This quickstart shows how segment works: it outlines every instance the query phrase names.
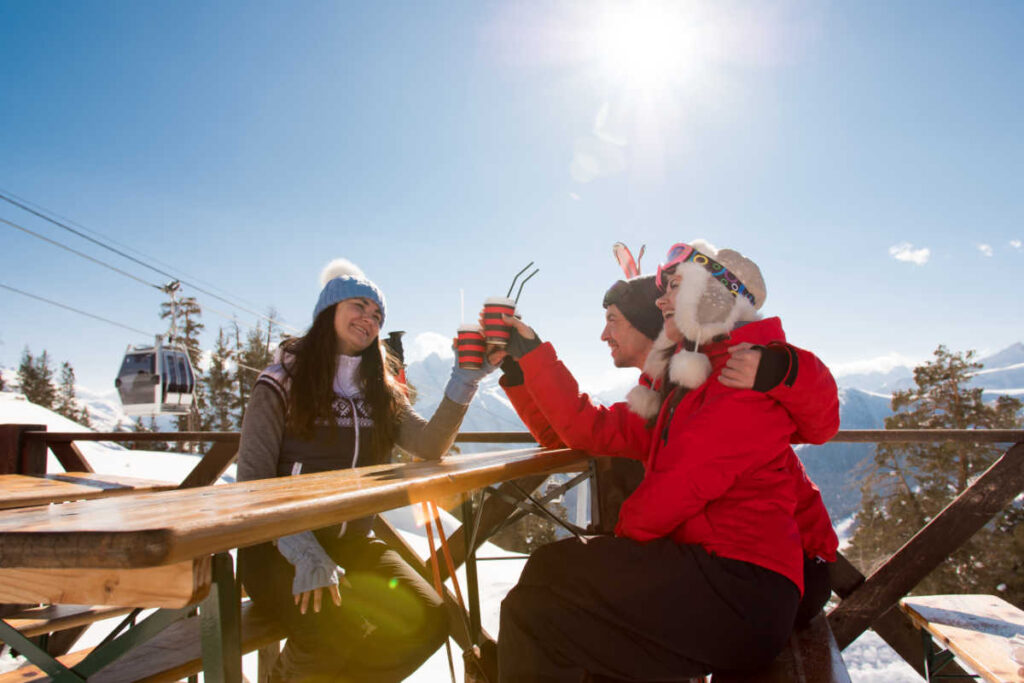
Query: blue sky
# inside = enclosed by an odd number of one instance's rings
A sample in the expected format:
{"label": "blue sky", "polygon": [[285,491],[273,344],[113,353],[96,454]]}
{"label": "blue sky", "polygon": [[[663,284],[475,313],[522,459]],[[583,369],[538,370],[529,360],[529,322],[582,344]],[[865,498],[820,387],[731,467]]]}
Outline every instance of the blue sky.
{"label": "blue sky", "polygon": [[[308,326],[322,265],[338,255],[356,261],[389,297],[387,328],[447,335],[459,324],[461,289],[469,319],[485,297],[504,293],[513,274],[532,259],[541,270],[524,291],[520,310],[588,384],[606,383],[610,356],[600,340],[602,293],[620,273],[610,254],[615,240],[649,249],[642,265],[648,273],[672,243],[700,237],[742,251],[760,264],[769,292],[764,314],[781,316],[791,342],[814,350],[837,369],[877,357],[925,358],[937,345],[995,351],[1024,338],[1020,290],[1024,233],[1024,4],[1017,2],[442,2],[438,3],[244,2],[39,2],[0,0],[0,191],[21,197],[167,265],[158,267],[262,311],[271,305],[297,329]],[[161,331],[158,292],[0,222],[0,283],[146,331]],[[110,387],[125,346],[145,337],[0,289],[0,366],[15,367],[24,347],[73,363],[81,382],[97,390]],[[168,279],[112,254],[0,201],[0,217],[159,284]],[[206,307],[207,344],[232,313],[247,327],[255,317],[186,287]]]}

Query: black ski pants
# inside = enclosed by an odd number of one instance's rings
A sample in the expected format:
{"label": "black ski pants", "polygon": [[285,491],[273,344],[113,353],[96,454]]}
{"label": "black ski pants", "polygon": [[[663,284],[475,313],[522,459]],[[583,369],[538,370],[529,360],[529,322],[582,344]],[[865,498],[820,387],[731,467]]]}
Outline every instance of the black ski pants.
{"label": "black ski pants", "polygon": [[301,614],[292,594],[294,568],[270,542],[239,550],[239,571],[243,584],[260,612],[279,621],[288,633],[288,640],[272,672],[272,681],[387,683],[402,680],[415,671],[448,637],[448,624],[443,602],[428,582],[382,541],[363,537],[347,538],[318,533],[318,538],[326,551],[344,569],[351,587],[341,586],[342,605],[337,608],[325,590],[320,613],[313,612],[312,599],[305,615]]}
{"label": "black ski pants", "polygon": [[797,587],[782,575],[750,563],[709,555],[703,548],[662,539],[643,544],[624,538],[597,536],[584,543],[574,537],[542,547],[531,554],[518,583],[502,602],[498,652],[501,683],[579,682],[587,672],[596,680],[651,681],[678,681],[716,671],[756,668],[769,664],[782,649],[792,629],[800,595]]}

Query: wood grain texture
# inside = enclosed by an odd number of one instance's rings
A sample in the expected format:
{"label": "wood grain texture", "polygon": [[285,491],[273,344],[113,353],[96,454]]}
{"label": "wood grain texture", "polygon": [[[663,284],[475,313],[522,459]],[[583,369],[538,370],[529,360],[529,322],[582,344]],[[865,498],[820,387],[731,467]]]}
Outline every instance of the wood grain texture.
{"label": "wood grain texture", "polygon": [[0,510],[0,568],[124,568],[159,566],[270,540],[286,535],[320,527],[419,502],[455,495],[499,482],[585,462],[590,457],[581,451],[528,449],[479,455],[449,457],[439,461],[397,464],[151,493],[134,494],[41,507]]}
{"label": "wood grain texture", "polygon": [[119,475],[107,475],[83,472],[67,472],[36,476],[15,474],[0,475],[0,509],[55,503],[147,491],[166,490],[175,488],[174,483]]}
{"label": "wood grain texture", "polygon": [[712,678],[712,683],[850,683],[850,678],[838,648],[824,616],[820,614],[804,628],[792,634],[786,646],[770,667],[762,671],[747,673],[715,674]]}
{"label": "wood grain texture", "polygon": [[900,607],[913,621],[917,627],[928,630],[937,644],[952,651],[969,667],[986,680],[995,683],[1024,683],[1024,663],[1015,662],[1011,657],[1009,639],[1015,636],[1024,636],[1024,612],[1002,599],[991,595],[939,595],[910,597],[900,600]]}
{"label": "wood grain texture", "polygon": [[138,569],[0,569],[0,603],[26,603],[178,608],[196,603],[208,594],[212,580],[210,556],[161,567]]}

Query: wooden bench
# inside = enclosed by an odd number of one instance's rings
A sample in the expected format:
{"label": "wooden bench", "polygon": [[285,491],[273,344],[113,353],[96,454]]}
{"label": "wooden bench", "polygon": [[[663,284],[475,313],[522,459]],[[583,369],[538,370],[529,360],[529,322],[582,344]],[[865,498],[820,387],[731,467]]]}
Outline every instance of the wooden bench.
{"label": "wooden bench", "polygon": [[[219,669],[230,671],[240,665],[236,658],[239,643],[238,598],[231,557],[226,552],[173,564],[149,568],[107,569],[71,568],[0,568],[0,600],[12,603],[46,603],[54,606],[23,612],[0,623],[0,639],[36,664],[19,669],[2,680],[37,680],[45,677],[74,676],[88,678],[125,660],[125,653],[142,650],[134,670],[145,664],[160,673],[166,668],[167,656],[159,654],[163,648],[175,653],[181,648],[180,633],[194,634],[182,623],[202,624],[203,638],[196,638],[196,647],[224,657],[198,657],[200,663],[187,666],[203,666],[219,680],[216,673]],[[60,632],[60,627],[73,628],[125,611],[133,612],[100,646],[55,658],[31,639],[35,634]],[[158,608],[137,622],[135,617],[142,608]],[[77,609],[59,603],[91,605]],[[70,675],[64,667],[77,666],[77,671]]]}
{"label": "wooden bench", "polygon": [[[1024,683],[1024,651],[1020,652],[1021,660],[1015,660],[1011,655],[1011,638],[1024,636],[1024,612],[1002,599],[992,595],[937,595],[908,597],[900,600],[899,607],[922,632],[925,643],[925,666],[929,680],[936,676],[936,672],[954,655],[985,680],[992,682]],[[933,646],[937,643],[945,650],[937,652]]]}
{"label": "wooden bench", "polygon": [[[150,640],[135,648],[89,677],[90,682],[102,683],[175,681],[199,673],[203,667],[201,647],[200,620],[199,616],[191,616],[175,623]],[[285,634],[277,623],[255,613],[251,601],[244,601],[241,608],[241,652],[246,653],[259,650],[261,654],[260,671],[268,671],[271,664],[270,655],[276,656],[276,651]],[[37,667],[28,665],[0,676],[0,683],[26,683],[49,680],[49,676]],[[91,648],[56,658],[69,669],[78,664],[91,652]]]}
{"label": "wooden bench", "polygon": [[[819,614],[804,628],[792,634],[785,649],[767,669],[755,672],[716,674],[712,676],[712,683],[850,683],[850,677],[824,614]],[[737,657],[742,657],[742,653],[737,653]]]}

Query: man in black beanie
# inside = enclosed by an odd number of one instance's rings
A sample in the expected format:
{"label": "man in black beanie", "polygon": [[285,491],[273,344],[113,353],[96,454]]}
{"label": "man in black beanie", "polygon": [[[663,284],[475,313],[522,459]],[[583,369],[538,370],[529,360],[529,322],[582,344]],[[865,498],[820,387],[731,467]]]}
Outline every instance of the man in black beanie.
{"label": "man in black beanie", "polygon": [[[662,314],[655,304],[660,294],[653,275],[616,281],[606,292],[603,301],[606,323],[600,338],[609,345],[614,365],[620,368],[632,367],[643,370],[644,362],[664,324]],[[636,460],[621,458],[598,458],[595,466],[597,504],[599,512],[599,523],[594,525],[594,531],[611,532],[615,527],[621,505],[645,477],[643,464]]]}
{"label": "man in black beanie", "polygon": [[615,367],[634,367],[642,370],[646,358],[663,325],[663,317],[655,302],[660,295],[653,275],[636,277],[628,280],[619,280],[610,287],[604,296],[603,302],[606,324],[600,338],[610,346]]}

